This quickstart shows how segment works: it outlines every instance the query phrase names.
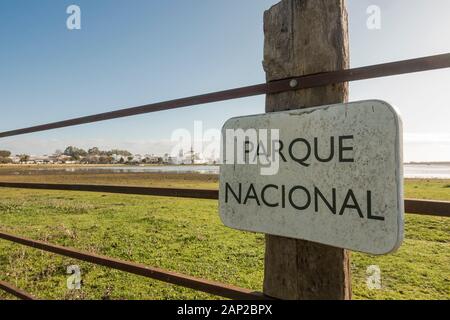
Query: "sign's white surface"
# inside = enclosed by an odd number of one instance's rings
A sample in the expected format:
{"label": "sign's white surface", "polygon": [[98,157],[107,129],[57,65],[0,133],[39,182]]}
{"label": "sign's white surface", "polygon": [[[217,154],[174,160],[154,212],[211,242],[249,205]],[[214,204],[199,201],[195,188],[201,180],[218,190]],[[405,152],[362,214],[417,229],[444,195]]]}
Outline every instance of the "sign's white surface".
{"label": "sign's white surface", "polygon": [[[227,121],[223,128],[222,137],[223,164],[220,169],[220,215],[224,225],[237,229],[301,239],[373,254],[385,254],[396,250],[403,240],[403,219],[402,124],[399,116],[393,107],[383,101],[373,100],[235,118]],[[232,132],[248,134],[242,146],[236,143],[238,134],[233,137]],[[237,156],[241,147],[245,157],[243,162],[238,161]],[[230,139],[234,141],[234,156],[230,157]],[[251,142],[255,137],[251,133],[256,131],[257,141]]]}

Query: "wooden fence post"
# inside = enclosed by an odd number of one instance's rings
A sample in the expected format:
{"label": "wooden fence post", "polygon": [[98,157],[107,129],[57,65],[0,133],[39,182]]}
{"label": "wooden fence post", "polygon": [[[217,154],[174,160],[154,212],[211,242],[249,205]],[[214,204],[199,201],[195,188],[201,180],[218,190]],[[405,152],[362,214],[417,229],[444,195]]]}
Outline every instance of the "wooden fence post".
{"label": "wooden fence post", "polygon": [[[283,0],[265,13],[264,20],[265,43],[264,56],[264,68],[266,72],[267,81],[271,81],[301,75],[349,68],[348,24],[345,0]],[[351,280],[349,251],[306,241],[266,235],[264,294],[281,299],[351,299]],[[348,98],[348,84],[338,84],[329,86],[297,91],[268,95],[266,101],[266,112],[270,112],[329,104],[346,102]]]}

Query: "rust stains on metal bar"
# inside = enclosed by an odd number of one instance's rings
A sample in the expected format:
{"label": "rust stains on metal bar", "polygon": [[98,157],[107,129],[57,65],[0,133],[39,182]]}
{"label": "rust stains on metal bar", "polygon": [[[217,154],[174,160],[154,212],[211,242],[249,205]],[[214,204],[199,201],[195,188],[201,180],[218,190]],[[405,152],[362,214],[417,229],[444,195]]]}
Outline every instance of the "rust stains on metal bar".
{"label": "rust stains on metal bar", "polygon": [[450,202],[444,201],[428,200],[410,199],[405,200],[405,212],[415,214],[446,217],[450,217]]}
{"label": "rust stains on metal bar", "polygon": [[79,125],[137,115],[215,102],[266,94],[270,94],[323,86],[342,82],[353,81],[432,70],[446,68],[450,68],[450,53],[445,54],[395,62],[338,71],[306,75],[260,84],[239,88],[178,99],[108,112],[56,122],[9,131],[0,132],[0,138]]}
{"label": "rust stains on metal bar", "polygon": [[242,300],[262,300],[268,298],[261,294],[250,290],[216,282],[196,278],[177,273],[122,260],[94,254],[74,249],[51,244],[45,242],[33,240],[17,236],[2,232],[0,232],[0,239],[9,241],[41,250],[103,266],[169,283],[189,288],[211,294],[231,299]]}
{"label": "rust stains on metal bar", "polygon": [[[144,195],[170,197],[175,197],[212,200],[218,200],[219,194],[218,190],[183,189],[161,188],[138,187],[103,185],[76,185],[54,184],[20,183],[4,182],[0,182],[0,187],[11,188],[47,190],[76,191],[113,193],[135,195]],[[450,202],[444,201],[405,199],[405,212],[414,214],[446,217],[450,217]]]}
{"label": "rust stains on metal bar", "polygon": [[136,195],[147,195],[169,197],[194,198],[195,199],[210,199],[214,200],[218,199],[218,190],[181,189],[165,188],[141,187],[121,186],[99,185],[77,185],[55,184],[24,183],[0,182],[0,187],[27,189],[50,190],[79,191],[114,193]]}
{"label": "rust stains on metal bar", "polygon": [[55,129],[102,121],[126,117],[143,114],[180,108],[190,106],[246,97],[265,94],[267,91],[267,85],[265,84],[256,85],[206,94],[146,105],[124,109],[88,116],[35,126],[21,129],[14,130],[0,133],[0,138],[25,134],[30,133],[50,130]]}
{"label": "rust stains on metal bar", "polygon": [[363,80],[419,72],[446,68],[450,68],[450,53],[438,55],[381,64],[345,70],[307,75],[299,77],[284,80],[282,87],[286,86],[289,81],[297,80],[298,84],[294,89],[303,89],[324,86],[342,82]]}
{"label": "rust stains on metal bar", "polygon": [[2,290],[20,299],[25,300],[37,300],[35,297],[28,293],[6,282],[2,281],[0,281],[0,290]]}

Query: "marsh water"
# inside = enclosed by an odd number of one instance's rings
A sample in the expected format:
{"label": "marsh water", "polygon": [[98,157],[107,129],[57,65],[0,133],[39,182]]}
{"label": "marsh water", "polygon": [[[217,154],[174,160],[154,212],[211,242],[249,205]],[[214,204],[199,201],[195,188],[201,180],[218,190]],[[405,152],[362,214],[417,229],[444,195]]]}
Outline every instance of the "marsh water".
{"label": "marsh water", "polygon": [[[39,171],[45,175],[45,172],[52,173],[74,173],[78,172],[83,173],[159,173],[186,173],[209,174],[219,174],[220,166],[206,165],[184,165],[182,166],[98,166],[75,166],[71,167],[61,166],[48,166],[50,167],[41,166],[34,168],[32,167],[22,168],[18,171],[11,167],[8,173],[14,175],[21,175],[26,174],[27,171]],[[450,164],[404,164],[404,174],[405,178],[427,179],[450,179]]]}

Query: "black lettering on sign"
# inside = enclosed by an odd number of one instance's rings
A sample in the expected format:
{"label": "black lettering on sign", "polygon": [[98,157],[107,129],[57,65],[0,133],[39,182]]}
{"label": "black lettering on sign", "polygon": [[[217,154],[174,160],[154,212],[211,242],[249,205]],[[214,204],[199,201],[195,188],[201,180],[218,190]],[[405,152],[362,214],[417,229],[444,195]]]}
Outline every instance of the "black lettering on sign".
{"label": "black lettering on sign", "polygon": [[[270,155],[267,150],[265,144],[261,140],[258,144],[257,149],[256,156],[262,158],[263,155],[264,157],[266,162],[270,162]],[[255,161],[256,163],[256,159],[254,159]]]}
{"label": "black lettering on sign", "polygon": [[247,203],[249,199],[253,199],[257,201],[258,206],[260,206],[260,202],[256,193],[256,192],[255,188],[253,184],[250,184],[250,186],[248,190],[247,194],[244,200],[244,204],[248,204]]}
{"label": "black lettering on sign", "polygon": [[[244,160],[246,164],[249,164],[250,162],[250,153],[252,153],[253,152],[255,147],[253,143],[247,138],[246,137],[246,141],[244,143],[244,150],[245,160]],[[253,162],[256,159],[252,159]]]}
{"label": "black lettering on sign", "polygon": [[[311,154],[311,146],[309,142],[305,139],[301,138],[296,138],[298,139],[293,140],[290,145],[289,148],[289,154],[292,160],[296,161],[298,163],[303,166],[308,167],[311,165],[305,162],[309,159],[309,158]],[[293,150],[296,144],[298,144],[301,143],[305,146],[307,151],[305,156],[302,158],[297,158],[294,154],[294,150]]]}
{"label": "black lettering on sign", "polygon": [[334,158],[335,146],[335,141],[334,137],[330,137],[330,151],[328,156],[324,158],[321,158],[319,154],[319,144],[317,136],[315,139],[314,137],[314,151],[316,159],[320,162],[325,162],[323,163],[329,162]]}
{"label": "black lettering on sign", "polygon": [[[310,206],[311,202],[311,196],[308,190],[305,188],[301,186],[297,186],[293,188],[292,188],[289,193],[289,201],[292,207],[293,207],[298,210],[304,210],[308,208]],[[300,190],[304,191],[305,195],[307,196],[307,200],[305,204],[306,205],[300,206],[293,202],[293,193],[298,190]]]}
{"label": "black lettering on sign", "polygon": [[228,203],[229,199],[229,193],[230,191],[236,201],[240,204],[241,204],[242,189],[242,185],[243,184],[239,183],[239,188],[238,195],[235,193],[229,184],[230,183],[226,183],[225,186],[226,189],[225,194],[225,203]]}
{"label": "black lettering on sign", "polygon": [[279,202],[275,203],[269,203],[266,199],[266,191],[269,189],[274,189],[278,190],[279,189],[278,186],[271,184],[269,184],[264,187],[261,192],[261,197],[264,204],[269,207],[277,207],[279,206]]}
{"label": "black lettering on sign", "polygon": [[[275,161],[275,155],[278,153],[283,161],[283,162],[287,162],[287,160],[282,152],[284,147],[284,143],[282,141],[278,140],[274,140],[272,144],[272,150],[273,150],[272,154],[273,156],[272,161]],[[278,147],[278,148],[275,146],[277,143]]]}
{"label": "black lettering on sign", "polygon": [[[256,163],[257,157],[265,157],[268,161],[271,157],[273,161],[277,161],[276,157],[278,154],[283,162],[293,161],[304,167],[310,167],[314,160],[320,163],[329,163],[335,159],[339,162],[344,163],[355,162],[353,153],[355,147],[352,143],[354,139],[354,135],[335,137],[331,135],[328,139],[316,137],[311,141],[304,138],[299,138],[292,140],[289,144],[288,150],[289,160],[283,150],[286,144],[280,140],[273,140],[271,145],[266,145],[260,140],[256,146],[251,142],[247,140],[244,145],[245,163]],[[255,159],[249,159],[250,153],[255,155]]]}
{"label": "black lettering on sign", "polygon": [[344,153],[344,152],[349,151],[353,151],[353,146],[349,147],[350,146],[344,146],[344,142],[347,140],[353,140],[354,138],[353,134],[348,136],[340,136],[339,139],[339,161],[342,162],[354,162],[354,159],[349,157],[350,158],[345,158]]}
{"label": "black lettering on sign", "polygon": [[315,204],[315,212],[319,212],[319,198],[321,199],[323,203],[327,206],[331,213],[335,214],[337,213],[336,196],[336,190],[334,187],[332,190],[332,205],[317,187],[315,187],[314,190],[315,198],[314,196]]}
{"label": "black lettering on sign", "polygon": [[[345,209],[353,209],[357,210],[358,214],[361,218],[364,218],[364,216],[358,203],[355,196],[353,191],[350,189],[347,194],[344,201],[341,209],[339,215],[343,216]],[[352,203],[351,205],[350,201],[351,199]]]}
{"label": "black lettering on sign", "polygon": [[266,184],[260,189],[253,184],[244,185],[241,183],[236,184],[235,188],[228,183],[225,183],[225,203],[234,202],[241,205],[245,205],[252,204],[251,199],[259,206],[264,206],[272,208],[276,208],[280,207],[284,209],[288,207],[301,211],[311,208],[316,213],[324,212],[340,216],[348,215],[355,211],[361,219],[365,218],[363,210],[367,208],[367,219],[380,221],[384,221],[385,217],[374,215],[372,205],[372,193],[369,189],[366,194],[366,199],[358,199],[355,195],[354,191],[350,188],[346,193],[343,202],[340,202],[337,195],[337,189],[333,187],[330,191],[325,192],[316,187],[310,190],[307,188],[299,185],[291,187],[287,187],[284,185]]}
{"label": "black lettering on sign", "polygon": [[367,191],[367,207],[368,219],[376,220],[380,221],[384,221],[385,219],[385,218],[380,216],[376,216],[372,215],[372,209],[371,198],[372,196],[371,191]]}

